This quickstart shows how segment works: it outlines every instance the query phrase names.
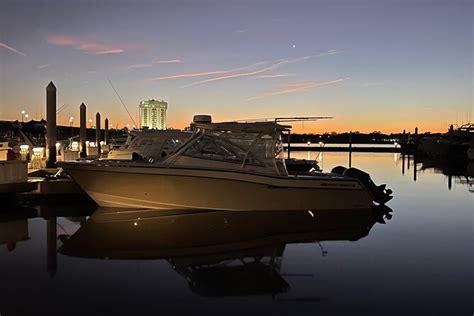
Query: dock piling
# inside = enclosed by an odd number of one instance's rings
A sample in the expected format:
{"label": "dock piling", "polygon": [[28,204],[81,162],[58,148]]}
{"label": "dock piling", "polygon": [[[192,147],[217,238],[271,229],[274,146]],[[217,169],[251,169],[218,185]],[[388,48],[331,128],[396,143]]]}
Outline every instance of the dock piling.
{"label": "dock piling", "polygon": [[109,122],[108,118],[106,118],[104,124],[105,124],[104,129],[104,142],[107,146],[109,144],[109,140],[108,142],[109,136]]}
{"label": "dock piling", "polygon": [[349,134],[349,168],[353,167],[352,166],[352,131],[350,131]]}
{"label": "dock piling", "polygon": [[98,153],[100,156],[100,150],[101,132],[101,117],[99,112],[97,112],[96,115],[96,145],[98,149]]}
{"label": "dock piling", "polygon": [[81,103],[80,108],[80,157],[84,159],[87,155],[86,144],[87,135],[86,122],[86,105],[83,103]]}
{"label": "dock piling", "polygon": [[47,157],[46,166],[49,168],[54,168],[56,164],[56,144],[57,138],[56,115],[56,92],[57,90],[53,82],[51,81],[46,88],[46,107],[47,117],[46,140],[46,149]]}

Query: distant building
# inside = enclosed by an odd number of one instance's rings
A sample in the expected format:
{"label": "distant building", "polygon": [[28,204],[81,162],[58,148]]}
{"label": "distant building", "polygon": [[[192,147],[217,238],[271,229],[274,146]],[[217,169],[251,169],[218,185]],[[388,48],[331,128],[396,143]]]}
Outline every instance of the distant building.
{"label": "distant building", "polygon": [[139,105],[140,121],[141,127],[147,127],[151,129],[166,129],[166,111],[168,106],[167,102],[162,100],[160,101],[152,99],[148,100],[141,101]]}

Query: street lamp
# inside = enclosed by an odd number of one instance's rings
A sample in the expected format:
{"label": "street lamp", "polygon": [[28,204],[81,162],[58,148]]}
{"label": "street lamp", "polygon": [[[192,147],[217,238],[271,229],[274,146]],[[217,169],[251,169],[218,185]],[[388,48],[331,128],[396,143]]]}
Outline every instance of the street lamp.
{"label": "street lamp", "polygon": [[27,119],[29,118],[29,114],[26,113],[24,116],[26,120]]}
{"label": "street lamp", "polygon": [[22,110],[21,112],[22,120],[22,124],[24,121],[24,117],[26,113],[25,110]]}

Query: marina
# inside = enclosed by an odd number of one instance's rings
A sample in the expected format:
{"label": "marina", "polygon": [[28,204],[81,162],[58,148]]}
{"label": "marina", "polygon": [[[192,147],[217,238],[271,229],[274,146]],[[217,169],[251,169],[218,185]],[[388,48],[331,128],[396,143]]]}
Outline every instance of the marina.
{"label": "marina", "polygon": [[357,0],[174,1],[0,0],[0,245],[0,316],[55,315],[297,315],[374,315],[459,316],[474,314],[474,133],[472,91],[472,0],[401,1],[397,0]]}

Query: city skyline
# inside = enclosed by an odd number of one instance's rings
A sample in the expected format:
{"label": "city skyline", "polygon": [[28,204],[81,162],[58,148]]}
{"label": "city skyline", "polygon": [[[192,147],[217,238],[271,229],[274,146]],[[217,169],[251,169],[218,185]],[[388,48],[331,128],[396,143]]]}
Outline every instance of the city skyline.
{"label": "city skyline", "polygon": [[68,125],[72,116],[74,126],[78,124],[79,104],[85,102],[90,118],[98,111],[114,126],[122,127],[132,123],[108,80],[112,82],[137,122],[138,104],[143,99],[165,99],[169,104],[167,126],[177,128],[188,126],[194,114],[211,114],[215,121],[286,116],[335,116],[333,120],[292,124],[296,132],[361,131],[400,132],[418,127],[420,131],[444,132],[450,124],[466,122],[472,118],[472,57],[473,7],[471,1],[388,1],[290,1],[244,1],[229,1],[225,3],[214,1],[103,2],[77,1],[67,3],[56,1],[3,1],[0,7],[0,120],[21,120],[23,110],[34,120],[45,116],[45,86],[52,80],[58,88],[58,108],[67,105],[58,115],[58,124]]}

